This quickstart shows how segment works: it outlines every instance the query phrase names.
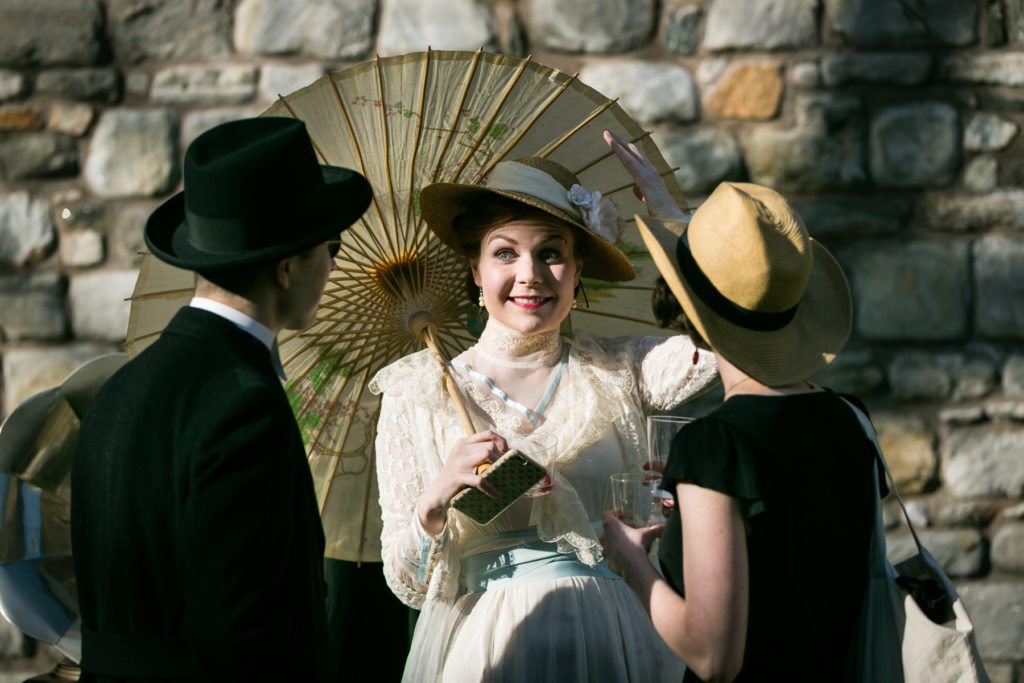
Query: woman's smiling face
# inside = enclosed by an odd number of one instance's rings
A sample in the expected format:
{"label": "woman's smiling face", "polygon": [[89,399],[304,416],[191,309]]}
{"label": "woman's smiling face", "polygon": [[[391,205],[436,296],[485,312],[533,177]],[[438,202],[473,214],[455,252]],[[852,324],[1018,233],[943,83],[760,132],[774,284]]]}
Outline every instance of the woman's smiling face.
{"label": "woman's smiling face", "polygon": [[571,311],[575,288],[579,281],[582,262],[575,254],[575,236],[571,228],[530,221],[512,221],[486,232],[481,243],[479,260],[472,264],[474,281],[482,289],[486,308],[490,316],[507,327],[524,334],[531,334],[556,330]]}

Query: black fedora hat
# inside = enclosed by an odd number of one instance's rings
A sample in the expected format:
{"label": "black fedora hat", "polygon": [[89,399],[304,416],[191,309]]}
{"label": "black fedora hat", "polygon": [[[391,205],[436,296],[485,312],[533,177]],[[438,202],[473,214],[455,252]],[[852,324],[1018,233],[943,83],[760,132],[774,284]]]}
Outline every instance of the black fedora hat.
{"label": "black fedora hat", "polygon": [[145,243],[159,259],[188,270],[214,271],[292,256],[336,236],[363,215],[373,195],[366,178],[347,168],[319,165],[303,121],[280,117],[263,117],[228,122],[203,133],[189,146],[184,159],[184,190],[157,207],[148,220],[145,231]]}

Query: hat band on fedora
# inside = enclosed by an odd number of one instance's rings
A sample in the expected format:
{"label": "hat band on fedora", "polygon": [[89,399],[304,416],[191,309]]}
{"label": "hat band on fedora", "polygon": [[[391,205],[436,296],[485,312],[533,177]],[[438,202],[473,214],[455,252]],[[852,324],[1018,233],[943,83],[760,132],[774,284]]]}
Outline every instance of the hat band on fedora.
{"label": "hat band on fedora", "polygon": [[557,207],[572,215],[579,215],[579,209],[570,202],[568,196],[568,189],[564,187],[545,172],[517,162],[501,162],[495,166],[485,181],[485,186],[489,189],[527,194]]}
{"label": "hat band on fedora", "polygon": [[783,311],[775,312],[756,311],[742,307],[722,295],[704,273],[693,257],[690,250],[686,230],[677,242],[676,251],[677,259],[684,278],[704,304],[722,318],[734,324],[749,330],[767,332],[781,329],[791,322],[796,314],[799,304]]}

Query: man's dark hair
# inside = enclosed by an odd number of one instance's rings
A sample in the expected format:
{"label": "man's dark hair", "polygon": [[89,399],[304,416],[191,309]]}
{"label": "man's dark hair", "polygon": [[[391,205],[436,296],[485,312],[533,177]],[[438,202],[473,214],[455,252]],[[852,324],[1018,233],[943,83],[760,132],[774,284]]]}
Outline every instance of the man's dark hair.
{"label": "man's dark hair", "polygon": [[263,262],[255,264],[232,268],[197,272],[201,277],[220,288],[237,295],[248,298],[271,276],[274,262]]}

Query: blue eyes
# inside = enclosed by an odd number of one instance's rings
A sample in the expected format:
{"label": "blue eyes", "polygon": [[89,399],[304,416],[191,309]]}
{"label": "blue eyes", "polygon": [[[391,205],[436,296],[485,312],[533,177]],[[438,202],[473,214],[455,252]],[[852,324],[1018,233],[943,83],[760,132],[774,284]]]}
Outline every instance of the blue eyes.
{"label": "blue eyes", "polygon": [[[563,259],[562,254],[559,250],[551,248],[546,248],[539,251],[537,255],[538,259],[544,262],[554,262]],[[495,252],[494,256],[498,261],[507,262],[512,261],[517,255],[514,250],[507,248],[503,248]]]}

